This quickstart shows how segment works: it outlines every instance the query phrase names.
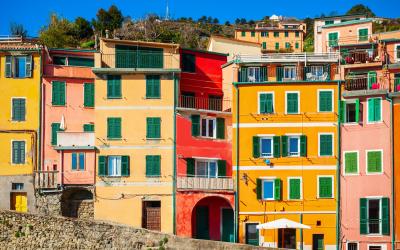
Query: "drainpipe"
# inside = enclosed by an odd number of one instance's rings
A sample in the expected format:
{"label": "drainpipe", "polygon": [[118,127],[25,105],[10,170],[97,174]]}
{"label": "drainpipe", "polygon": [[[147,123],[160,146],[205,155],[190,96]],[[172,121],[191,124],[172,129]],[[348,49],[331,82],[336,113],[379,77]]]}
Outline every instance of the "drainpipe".
{"label": "drainpipe", "polygon": [[239,89],[237,85],[235,84],[234,86],[236,90],[236,149],[235,147],[236,153],[236,181],[235,200],[235,232],[235,242],[239,243]]}
{"label": "drainpipe", "polygon": [[338,113],[337,134],[337,154],[338,152],[337,161],[337,171],[336,175],[337,181],[337,195],[336,216],[336,249],[339,250],[341,249],[340,234],[340,224],[341,226],[340,217],[340,200],[341,202],[340,187],[341,182],[340,177],[340,172],[341,150],[341,127],[340,129],[341,124],[340,117],[341,111],[340,107],[341,95],[341,81],[338,81],[337,87],[338,87]]}
{"label": "drainpipe", "polygon": [[[303,229],[300,229],[300,250],[303,250],[303,243],[304,245],[303,238]],[[300,224],[303,224],[303,213],[300,213]]]}
{"label": "drainpipe", "polygon": [[394,167],[395,169],[394,162],[394,136],[393,115],[393,101],[390,97],[385,99],[390,102],[390,115],[391,123],[390,121],[391,127],[391,156],[392,154],[391,163],[392,178],[391,185],[391,190],[392,188],[391,197],[391,226],[392,240],[391,245],[392,243],[392,249],[395,249],[395,225],[394,227],[395,219],[394,207],[395,205],[394,201],[395,195],[395,187],[394,182],[395,184],[395,180]]}
{"label": "drainpipe", "polygon": [[177,97],[177,85],[178,81],[177,77],[178,76],[173,73],[174,85],[174,106],[173,113],[174,111],[173,128],[173,234],[176,234],[176,171],[177,167],[176,160],[176,137],[177,139],[176,132],[176,111],[177,101],[176,103]]}
{"label": "drainpipe", "polygon": [[41,130],[42,132],[42,126],[43,110],[44,106],[43,104],[44,100],[42,100],[42,92],[43,88],[42,84],[43,70],[42,50],[38,50],[40,58],[40,69],[39,88],[39,126],[37,140],[38,138],[38,147],[37,151],[38,157],[38,163],[36,171],[37,170],[41,170],[42,168],[41,164],[42,152],[43,151],[41,147],[42,147],[42,135]]}

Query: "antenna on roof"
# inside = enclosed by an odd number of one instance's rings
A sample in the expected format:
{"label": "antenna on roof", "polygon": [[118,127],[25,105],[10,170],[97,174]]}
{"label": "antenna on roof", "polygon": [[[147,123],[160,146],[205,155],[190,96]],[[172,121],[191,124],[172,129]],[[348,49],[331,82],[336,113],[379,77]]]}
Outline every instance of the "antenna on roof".
{"label": "antenna on roof", "polygon": [[166,11],[165,20],[169,20],[169,0],[166,0]]}

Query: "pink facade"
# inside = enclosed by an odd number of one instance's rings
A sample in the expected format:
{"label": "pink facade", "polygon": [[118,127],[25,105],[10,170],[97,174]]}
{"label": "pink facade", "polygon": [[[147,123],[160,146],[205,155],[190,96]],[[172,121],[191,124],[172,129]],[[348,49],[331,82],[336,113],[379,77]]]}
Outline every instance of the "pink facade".
{"label": "pink facade", "polygon": [[[94,107],[84,107],[84,83],[94,84],[94,76],[90,66],[77,66],[71,62],[80,58],[88,61],[93,60],[94,52],[90,51],[65,50],[50,50],[45,59],[42,92],[43,105],[42,116],[42,162],[41,171],[50,171],[55,170],[59,172],[58,178],[58,183],[62,185],[75,184],[94,184],[95,170],[95,157],[94,142],[84,142],[86,147],[79,147],[79,143],[74,142],[74,137],[68,138],[70,132],[84,132],[83,124],[89,124],[94,126]],[[53,86],[54,82],[65,82],[65,105],[53,105]],[[84,153],[84,169],[80,170],[72,170],[72,153]],[[62,132],[64,135],[62,139],[58,139],[57,145],[54,145],[53,139],[52,126],[55,123],[63,123],[64,129]],[[92,147],[87,147],[90,143]],[[81,141],[84,141],[84,136]]]}

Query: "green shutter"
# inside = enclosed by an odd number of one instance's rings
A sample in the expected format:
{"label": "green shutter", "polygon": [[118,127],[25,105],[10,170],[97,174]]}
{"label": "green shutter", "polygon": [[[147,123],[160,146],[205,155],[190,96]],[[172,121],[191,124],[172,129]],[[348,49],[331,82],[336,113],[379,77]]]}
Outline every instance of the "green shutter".
{"label": "green shutter", "polygon": [[368,29],[359,29],[359,41],[367,41],[368,39]]}
{"label": "green shutter", "polygon": [[53,146],[57,145],[57,132],[62,130],[60,128],[60,123],[52,123],[51,126],[51,143]]}
{"label": "green shutter", "polygon": [[225,119],[223,118],[218,118],[216,119],[217,131],[217,136],[215,136],[219,139],[224,139],[225,137]]}
{"label": "green shutter", "polygon": [[369,122],[373,122],[375,118],[375,113],[374,115],[375,110],[374,106],[375,102],[374,104],[374,100],[375,99],[372,98],[368,99],[368,120]]}
{"label": "green shutter", "polygon": [[264,93],[260,94],[260,113],[263,114],[269,114],[273,113],[273,97],[272,93]]}
{"label": "green shutter", "polygon": [[218,160],[218,175],[219,179],[220,177],[224,177],[228,176],[226,174],[226,161],[224,160]]}
{"label": "green shutter", "polygon": [[106,156],[99,156],[98,159],[98,176],[106,176],[107,174],[107,160]]}
{"label": "green shutter", "polygon": [[274,182],[274,200],[281,200],[281,180],[279,179],[275,179]]}
{"label": "green shutter", "polygon": [[275,50],[279,50],[279,42],[276,42],[275,45]]}
{"label": "green shutter", "polygon": [[320,156],[331,156],[333,155],[332,140],[332,135],[326,135],[322,134],[324,135],[320,135],[320,146],[319,144],[320,152]]}
{"label": "green shutter", "polygon": [[346,102],[344,101],[340,101],[339,106],[339,120],[341,123],[345,123],[347,122],[346,113]]}
{"label": "green shutter", "polygon": [[85,153],[79,153],[78,158],[79,156],[79,170],[83,171],[85,168]]}
{"label": "green shutter", "polygon": [[300,186],[301,184],[300,179],[290,179],[289,182],[290,190],[289,195],[289,199],[293,200],[302,198],[301,197],[301,191],[300,193],[301,188]]}
{"label": "green shutter", "polygon": [[25,65],[26,77],[30,77],[32,76],[33,62],[32,57],[33,56],[29,55],[27,57],[26,55]]}
{"label": "green shutter", "polygon": [[260,82],[264,82],[267,81],[268,78],[267,73],[267,67],[260,67]]}
{"label": "green shutter", "polygon": [[65,82],[53,81],[52,84],[52,105],[63,106],[65,106]]}
{"label": "green shutter", "polygon": [[84,124],[83,127],[83,131],[86,132],[94,132],[94,124]]}
{"label": "green shutter", "polygon": [[360,198],[360,233],[361,235],[365,235],[369,232],[367,230],[368,225],[367,214],[367,199],[365,198]]}
{"label": "green shutter", "polygon": [[381,119],[381,98],[374,98],[374,121],[380,121]]}
{"label": "green shutter", "polygon": [[286,38],[287,37],[289,36],[289,32],[287,31],[284,32]]}
{"label": "green shutter", "polygon": [[368,89],[372,89],[372,85],[376,83],[377,83],[377,73],[374,71],[369,71],[368,74],[368,79],[367,81],[368,85]]}
{"label": "green shutter", "polygon": [[360,111],[360,103],[359,99],[356,99],[355,104],[355,113],[356,111],[355,115],[355,119],[356,123],[358,123],[360,119],[359,120],[360,114],[359,115]]}
{"label": "green shutter", "polygon": [[287,93],[287,97],[286,95],[287,100],[286,102],[287,106],[286,108],[287,114],[297,114],[298,112],[298,94],[296,93]]}
{"label": "green shutter", "polygon": [[12,101],[12,120],[15,121],[25,121],[26,105],[26,100],[23,98],[13,98]]}
{"label": "green shutter", "polygon": [[122,156],[121,159],[121,176],[129,176],[130,174],[130,160],[129,156]]}
{"label": "green shutter", "polygon": [[333,197],[332,194],[333,189],[332,184],[332,177],[320,177],[319,180],[319,198],[331,198]]}
{"label": "green shutter", "polygon": [[280,137],[278,136],[274,136],[273,139],[273,154],[274,158],[279,158],[281,154],[280,151],[281,151],[280,144]]}
{"label": "green shutter", "polygon": [[368,172],[374,173],[378,173],[382,171],[382,152],[380,151],[369,151],[371,152],[367,152],[367,158]]}
{"label": "green shutter", "polygon": [[25,162],[25,142],[23,141],[13,141],[12,144],[12,163],[15,164],[24,164]]}
{"label": "green shutter", "polygon": [[382,235],[390,235],[390,230],[389,211],[389,206],[390,208],[389,202],[389,198],[386,197],[381,199],[381,203],[382,205],[381,209],[382,227]]}
{"label": "green shutter", "polygon": [[149,117],[145,120],[147,120],[147,133],[146,138],[151,139],[157,139],[161,138],[161,127],[160,129],[161,123],[161,118],[157,117]]}
{"label": "green shutter", "polygon": [[248,77],[247,73],[248,71],[247,67],[243,67],[243,65],[240,69],[239,74],[239,82],[248,82]]}
{"label": "green shutter", "polygon": [[160,166],[161,156],[159,155],[147,155],[146,158],[146,176],[149,177],[158,177],[161,175]]}
{"label": "green shutter", "polygon": [[267,47],[266,42],[262,42],[262,48],[264,51]]}
{"label": "green shutter", "polygon": [[283,78],[283,73],[284,75],[283,68],[284,67],[278,66],[280,67],[276,67],[276,78],[278,82],[282,82]]}
{"label": "green shutter", "polygon": [[300,138],[300,156],[302,157],[306,157],[307,155],[307,137],[305,135],[301,135]]}
{"label": "green shutter", "polygon": [[5,77],[8,78],[12,77],[12,56],[6,56],[5,72]]}
{"label": "green shutter", "polygon": [[189,177],[193,177],[195,174],[195,159],[191,158],[186,158],[187,168],[187,176]]}
{"label": "green shutter", "polygon": [[256,136],[253,136],[253,158],[259,158],[260,156],[260,137]]}
{"label": "green shutter", "polygon": [[322,112],[332,112],[333,109],[332,104],[332,91],[320,91],[319,94],[319,111]]}
{"label": "green shutter", "polygon": [[71,66],[91,67],[94,67],[94,59],[90,58],[74,57],[68,57],[68,65]]}
{"label": "green shutter", "polygon": [[121,137],[121,118],[107,118],[107,138],[112,139],[120,139]]}
{"label": "green shutter", "polygon": [[94,84],[92,83],[84,83],[84,107],[94,107],[94,97],[95,99],[94,92]]}
{"label": "green shutter", "polygon": [[160,97],[160,76],[158,75],[147,75],[146,78],[146,98],[151,99],[161,98]]}
{"label": "green shutter", "polygon": [[345,168],[345,172],[346,174],[350,174],[357,173],[357,162],[358,164],[357,153],[355,152],[347,152],[344,154]]}
{"label": "green shutter", "polygon": [[119,75],[108,75],[107,78],[107,98],[110,99],[117,99],[122,97],[121,84],[121,76]]}
{"label": "green shutter", "polygon": [[281,136],[282,150],[282,157],[287,157],[288,155],[288,136]]}
{"label": "green shutter", "polygon": [[192,116],[191,114],[192,128],[192,136],[199,136],[200,134],[200,115],[197,115],[193,114]]}
{"label": "green shutter", "polygon": [[261,200],[262,198],[262,179],[258,179],[257,177],[256,182],[256,195],[258,200]]}

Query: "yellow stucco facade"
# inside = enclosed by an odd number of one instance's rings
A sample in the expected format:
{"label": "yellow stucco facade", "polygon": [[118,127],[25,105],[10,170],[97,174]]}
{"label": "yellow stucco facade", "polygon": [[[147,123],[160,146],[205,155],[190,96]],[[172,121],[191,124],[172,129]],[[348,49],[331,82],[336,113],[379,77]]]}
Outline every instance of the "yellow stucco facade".
{"label": "yellow stucco facade", "polygon": [[[233,64],[224,69],[226,76],[233,75],[232,80],[237,87],[233,89],[233,152],[234,178],[238,175],[239,235],[239,242],[274,247],[285,247],[279,244],[284,238],[295,237],[296,246],[298,250],[302,241],[305,249],[312,249],[312,246],[322,239],[324,249],[335,249],[336,239],[336,215],[337,193],[336,187],[337,151],[337,107],[338,89],[337,82],[332,81],[320,82],[309,82],[305,81],[291,82],[276,82],[275,64],[268,64],[268,80],[264,82],[246,83],[237,83],[237,73],[240,68],[248,65],[237,65]],[[282,231],[276,230],[256,230],[257,234],[252,234],[250,226],[253,226],[253,232],[256,225],[273,221],[278,219],[287,219],[310,226],[312,229],[296,230],[295,236],[287,234],[282,237]],[[290,156],[290,154],[283,156],[282,136],[295,137],[306,136],[305,155],[297,154]],[[254,142],[255,138],[279,138],[279,156],[275,156],[275,144],[271,145],[274,154],[254,157]],[[260,182],[278,179],[280,184],[279,195],[275,189],[279,184],[274,183],[273,199],[264,199],[264,186],[256,187]],[[331,110],[327,112],[319,112],[319,91],[331,91]],[[332,143],[332,154],[328,156],[320,156],[320,135],[331,135]],[[332,195],[327,198],[321,198],[319,191],[319,178],[328,177],[332,179],[331,188]],[[298,114],[288,114],[287,109],[287,93],[298,93]],[[260,113],[260,94],[272,94],[272,113]],[[290,198],[289,181],[294,178],[300,180],[300,198]],[[298,151],[302,150],[300,141]],[[235,172],[239,164],[239,173]]]}

